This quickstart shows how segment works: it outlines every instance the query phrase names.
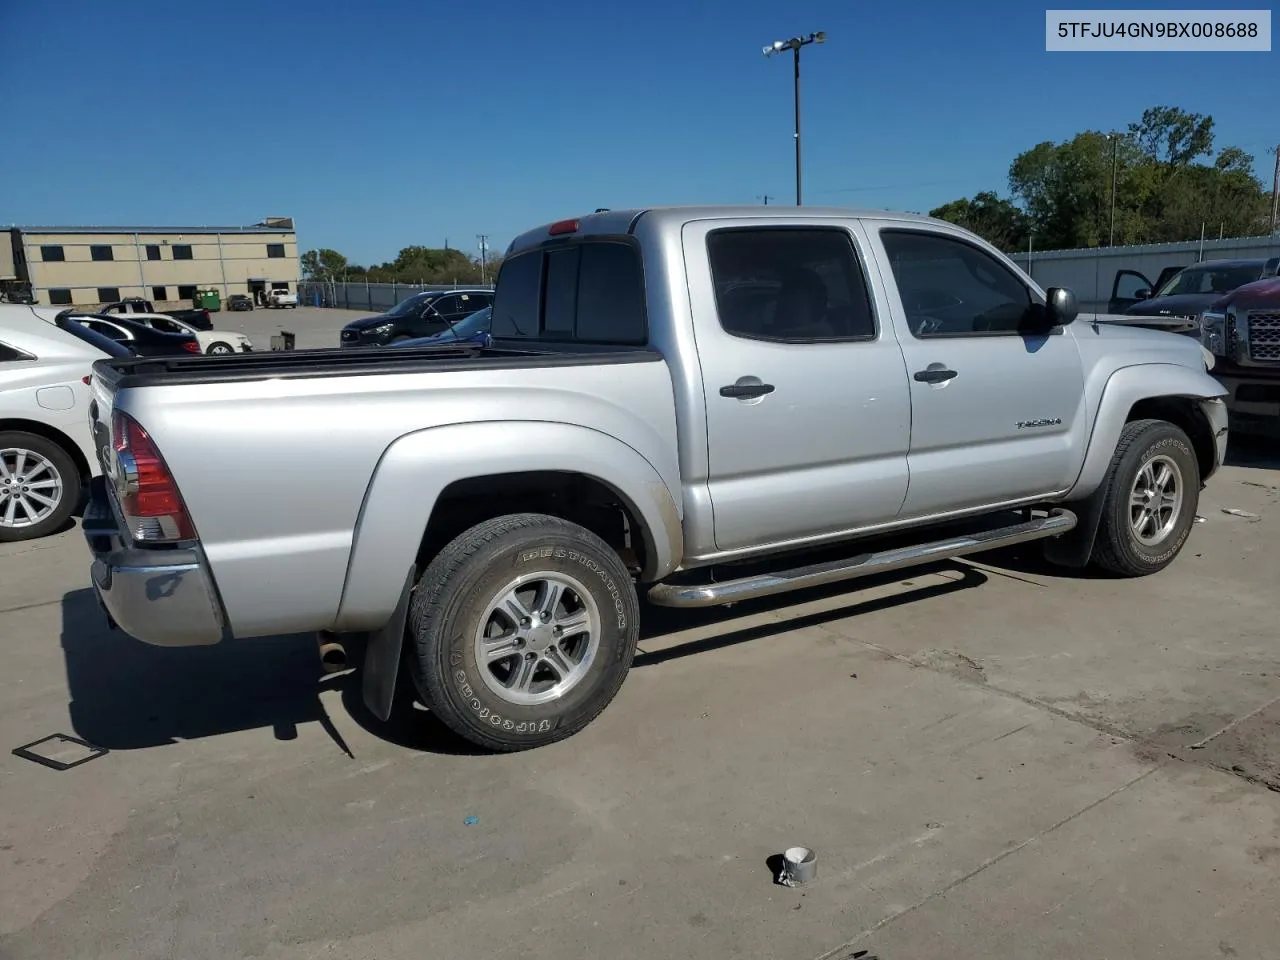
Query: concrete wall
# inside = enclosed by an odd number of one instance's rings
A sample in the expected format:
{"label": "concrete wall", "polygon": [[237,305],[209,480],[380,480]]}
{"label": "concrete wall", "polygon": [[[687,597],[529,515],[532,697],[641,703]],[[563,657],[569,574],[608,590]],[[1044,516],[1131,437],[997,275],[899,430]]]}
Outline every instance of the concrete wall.
{"label": "concrete wall", "polygon": [[[266,288],[282,283],[294,290],[301,275],[296,235],[290,231],[242,231],[222,233],[140,232],[136,233],[22,232],[20,237],[28,272],[38,304],[51,304],[51,291],[69,292],[73,304],[91,305],[103,302],[100,292],[112,287],[123,297],[137,296],[156,301],[180,301],[180,286],[219,290],[224,300],[232,293],[250,293],[249,280],[262,280]],[[110,247],[112,260],[93,260],[91,247]],[[45,259],[49,247],[61,248],[62,261]],[[190,247],[191,259],[175,259],[175,248]],[[283,246],[283,257],[268,256],[269,245]]]}
{"label": "concrete wall", "polygon": [[1027,251],[1012,252],[1008,255],[1043,288],[1054,286],[1068,287],[1076,293],[1082,312],[1106,311],[1117,270],[1137,270],[1154,283],[1165,266],[1184,267],[1195,263],[1199,260],[1280,257],[1280,234],[1269,237],[1235,238],[1204,241],[1202,258],[1200,241],[1089,249],[1031,252],[1029,269]]}

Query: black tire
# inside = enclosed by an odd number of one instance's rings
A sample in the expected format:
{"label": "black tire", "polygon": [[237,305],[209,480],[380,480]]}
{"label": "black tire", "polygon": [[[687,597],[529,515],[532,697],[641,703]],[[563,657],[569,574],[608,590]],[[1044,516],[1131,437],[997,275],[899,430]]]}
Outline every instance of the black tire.
{"label": "black tire", "polygon": [[[459,535],[438,554],[420,578],[410,607],[408,654],[410,673],[423,704],[457,735],[487,750],[510,752],[533,748],[568,738],[583,729],[603,711],[619,690],[632,663],[638,638],[638,607],[633,580],[615,551],[592,532],[559,518],[532,513],[508,515],[483,522]],[[492,619],[485,614],[518,578],[533,578],[542,573],[580,585],[594,605],[596,630],[569,638],[569,643],[590,643],[590,632],[598,632],[598,643],[579,680],[553,699],[533,704],[513,702],[493,689],[509,665],[513,675],[525,658],[537,660],[529,677],[543,676],[542,684],[558,673],[543,666],[542,653],[513,653],[510,660],[481,666],[477,654],[482,620],[498,623],[506,616],[495,610]],[[588,603],[569,588],[562,609],[573,615],[570,605],[591,624]],[[545,626],[540,639],[530,632],[530,647],[547,642]]]}
{"label": "black tire", "polygon": [[[1163,570],[1180,552],[1194,523],[1201,486],[1199,464],[1189,439],[1182,429],[1166,421],[1148,419],[1127,423],[1122,432],[1104,483],[1106,491],[1099,527],[1091,558],[1096,565],[1113,573],[1128,577],[1144,576]],[[1132,498],[1142,467],[1157,458],[1165,460],[1177,467],[1176,479],[1181,485],[1179,504],[1164,536],[1154,543],[1145,543],[1134,530]]]}
{"label": "black tire", "polygon": [[[61,482],[61,497],[52,512],[38,522],[22,526],[5,524],[9,502],[8,497],[0,492],[0,542],[13,542],[36,539],[54,533],[65,524],[80,501],[82,489],[81,470],[66,450],[56,442],[39,435],[17,431],[0,432],[0,451],[11,449],[29,451],[42,457],[51,464]],[[21,506],[15,509],[15,520],[26,513]],[[0,477],[0,484],[17,480],[15,476],[7,478]],[[41,481],[45,474],[41,474],[36,480]]]}
{"label": "black tire", "polygon": [[234,349],[228,343],[220,341],[216,341],[211,343],[205,352],[210,355],[217,354],[224,355],[234,353]]}

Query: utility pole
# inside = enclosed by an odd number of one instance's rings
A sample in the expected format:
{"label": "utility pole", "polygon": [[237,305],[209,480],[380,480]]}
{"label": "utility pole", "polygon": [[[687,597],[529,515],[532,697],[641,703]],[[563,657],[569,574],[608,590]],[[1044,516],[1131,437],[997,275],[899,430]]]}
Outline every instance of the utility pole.
{"label": "utility pole", "polygon": [[1275,149],[1276,156],[1275,171],[1273,182],[1273,189],[1272,206],[1270,224],[1270,234],[1276,234],[1278,223],[1278,215],[1280,215],[1280,144]]}
{"label": "utility pole", "polygon": [[763,205],[768,205],[771,199],[775,199],[772,195],[764,194],[761,198],[763,202]]}
{"label": "utility pole", "polygon": [[488,234],[478,234],[477,236],[481,257],[481,284],[486,283],[487,267]]}
{"label": "utility pole", "polygon": [[1108,247],[1114,246],[1115,217],[1117,182],[1118,158],[1118,147],[1120,135],[1111,133],[1108,137],[1113,143],[1113,161],[1111,183],[1110,226]]}

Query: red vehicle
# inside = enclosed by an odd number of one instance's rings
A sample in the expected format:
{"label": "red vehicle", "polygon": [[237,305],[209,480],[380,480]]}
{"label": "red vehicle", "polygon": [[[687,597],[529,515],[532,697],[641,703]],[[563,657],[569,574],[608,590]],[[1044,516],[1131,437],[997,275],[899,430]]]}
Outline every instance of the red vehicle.
{"label": "red vehicle", "polygon": [[1280,278],[1273,277],[1249,283],[1237,288],[1215,302],[1200,316],[1200,342],[1217,357],[1212,375],[1229,389],[1228,408],[1236,417],[1244,419],[1264,418],[1272,429],[1280,425]]}

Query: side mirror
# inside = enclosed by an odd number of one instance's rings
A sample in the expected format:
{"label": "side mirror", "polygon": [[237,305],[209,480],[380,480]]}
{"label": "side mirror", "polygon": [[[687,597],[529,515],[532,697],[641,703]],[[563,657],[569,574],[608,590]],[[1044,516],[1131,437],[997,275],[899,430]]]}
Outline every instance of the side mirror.
{"label": "side mirror", "polygon": [[1067,288],[1053,287],[1046,290],[1045,318],[1047,326],[1051,329],[1058,326],[1067,326],[1077,318],[1079,311],[1077,299],[1073,291]]}
{"label": "side mirror", "polygon": [[1154,292],[1149,288],[1141,288],[1134,292],[1137,300],[1143,300],[1150,299]]}

